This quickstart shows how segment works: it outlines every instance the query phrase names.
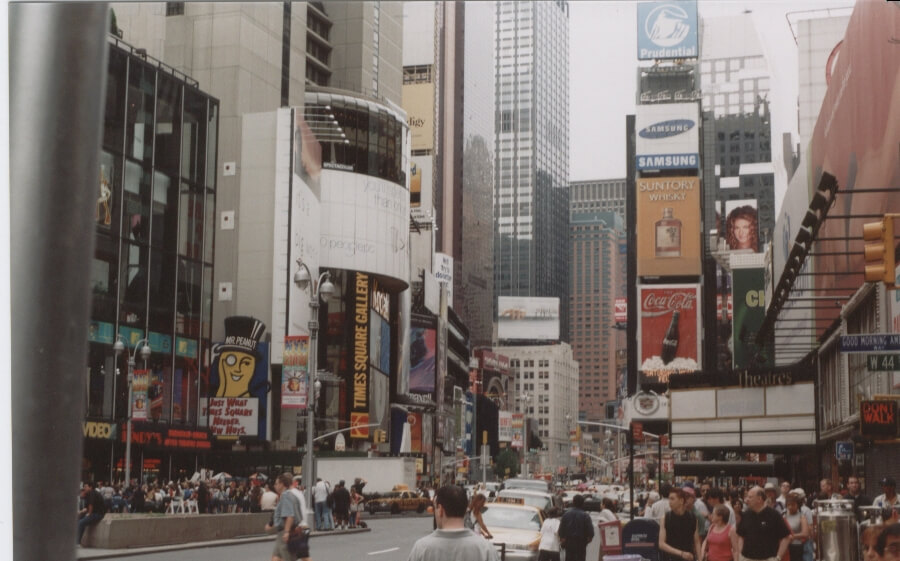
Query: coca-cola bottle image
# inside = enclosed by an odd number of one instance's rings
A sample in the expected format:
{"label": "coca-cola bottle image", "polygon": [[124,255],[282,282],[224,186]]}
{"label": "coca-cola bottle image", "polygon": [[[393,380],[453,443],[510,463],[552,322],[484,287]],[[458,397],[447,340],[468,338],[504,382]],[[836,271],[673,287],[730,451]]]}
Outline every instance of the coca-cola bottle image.
{"label": "coca-cola bottle image", "polygon": [[678,327],[680,311],[674,311],[673,314],[672,319],[663,340],[661,355],[661,359],[665,365],[667,364],[675,358],[679,342],[679,332]]}

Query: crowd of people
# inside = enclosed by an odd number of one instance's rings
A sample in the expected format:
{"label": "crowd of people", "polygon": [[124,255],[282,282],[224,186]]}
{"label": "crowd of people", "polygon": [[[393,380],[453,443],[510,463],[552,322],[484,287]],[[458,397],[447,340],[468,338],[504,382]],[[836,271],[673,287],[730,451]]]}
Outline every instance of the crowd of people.
{"label": "crowd of people", "polygon": [[658,491],[649,492],[637,506],[639,515],[656,520],[660,524],[659,549],[665,561],[679,560],[738,561],[812,561],[815,557],[816,538],[815,501],[832,500],[852,501],[858,521],[862,522],[861,545],[865,561],[900,561],[900,499],[896,492],[896,482],[888,476],[880,481],[883,493],[871,500],[863,494],[857,477],[849,477],[842,493],[835,492],[830,479],[823,479],[816,494],[808,497],[803,488],[793,486],[785,480],[778,487],[773,483],[747,488],[718,489],[705,482],[696,486],[692,482],[678,488],[663,482]]}

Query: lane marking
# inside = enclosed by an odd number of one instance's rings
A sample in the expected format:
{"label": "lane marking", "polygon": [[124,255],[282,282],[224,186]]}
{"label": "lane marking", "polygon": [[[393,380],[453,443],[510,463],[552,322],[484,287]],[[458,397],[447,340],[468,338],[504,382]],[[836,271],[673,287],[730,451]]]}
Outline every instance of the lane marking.
{"label": "lane marking", "polygon": [[395,547],[388,549],[379,551],[369,552],[368,551],[368,555],[376,555],[395,551],[399,550],[399,547]]}

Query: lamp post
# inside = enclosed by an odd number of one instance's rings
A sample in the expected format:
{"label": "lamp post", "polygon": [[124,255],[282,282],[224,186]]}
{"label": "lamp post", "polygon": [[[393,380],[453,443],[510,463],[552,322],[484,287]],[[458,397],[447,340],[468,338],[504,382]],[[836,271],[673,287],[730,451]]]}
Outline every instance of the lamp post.
{"label": "lamp post", "polygon": [[310,334],[307,389],[308,396],[307,411],[307,430],[305,463],[303,474],[307,504],[312,506],[313,465],[314,459],[313,452],[315,402],[319,388],[313,388],[316,384],[321,388],[321,383],[317,378],[317,339],[319,326],[318,322],[319,302],[320,297],[328,298],[334,293],[335,287],[330,281],[330,273],[326,271],[321,273],[316,281],[314,280],[309,268],[299,257],[297,261],[298,269],[293,278],[295,284],[302,292],[309,287],[310,297],[309,301],[310,317],[308,326]]}
{"label": "lamp post", "polygon": [[524,449],[523,447],[523,462],[522,477],[528,477],[528,462],[529,440],[528,411],[525,402],[533,399],[533,394],[525,391],[515,398],[523,403],[522,409],[523,411]]}
{"label": "lamp post", "polygon": [[[131,454],[132,420],[132,398],[133,380],[135,364],[135,355],[139,352],[141,357],[145,362],[150,356],[152,351],[148,343],[148,339],[144,338],[135,343],[133,351],[128,354],[128,363],[127,382],[128,386],[126,447],[125,456],[125,481],[126,489],[130,484]],[[124,351],[128,351],[121,335],[116,335],[116,339],[113,348],[118,362],[118,356]],[[140,345],[140,351],[137,350]]]}

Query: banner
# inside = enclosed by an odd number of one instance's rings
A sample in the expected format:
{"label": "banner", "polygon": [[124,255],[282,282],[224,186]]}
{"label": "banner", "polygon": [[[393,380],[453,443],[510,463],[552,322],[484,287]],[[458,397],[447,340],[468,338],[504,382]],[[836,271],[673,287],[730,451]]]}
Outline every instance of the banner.
{"label": "banner", "polygon": [[524,448],[524,415],[520,413],[512,413],[511,418],[511,431],[512,429],[511,446],[514,448]]}
{"label": "banner", "polygon": [[281,389],[282,396],[281,405],[283,409],[306,409],[308,403],[309,377],[308,367],[309,349],[309,336],[286,336],[284,344]]}
{"label": "banner", "polygon": [[764,268],[734,268],[732,274],[733,298],[734,305],[732,334],[733,366],[735,370],[753,368],[774,367],[774,352],[771,344],[763,346],[757,345],[756,336],[765,319],[766,312],[765,297]]}
{"label": "banner", "polygon": [[660,177],[649,179],[638,179],[636,184],[637,238],[637,272],[640,277],[697,276],[701,275],[701,251],[700,208],[701,187],[698,177]]}
{"label": "banner", "polygon": [[507,411],[498,411],[498,442],[511,442],[513,434],[512,431],[512,413]]}
{"label": "banner", "polygon": [[132,390],[132,407],[131,416],[134,421],[143,421],[148,419],[148,414],[149,402],[148,398],[149,376],[149,370],[135,370],[133,373]]}
{"label": "banner", "polygon": [[232,397],[212,398],[202,399],[202,416],[208,416],[209,429],[214,436],[256,436],[258,428],[259,416],[258,398],[238,398]]}
{"label": "banner", "polygon": [[640,309],[638,331],[638,360],[645,382],[666,383],[670,375],[692,373],[702,369],[700,328],[702,324],[700,314],[700,286],[695,284],[680,285],[643,285],[638,287],[638,293]]}

